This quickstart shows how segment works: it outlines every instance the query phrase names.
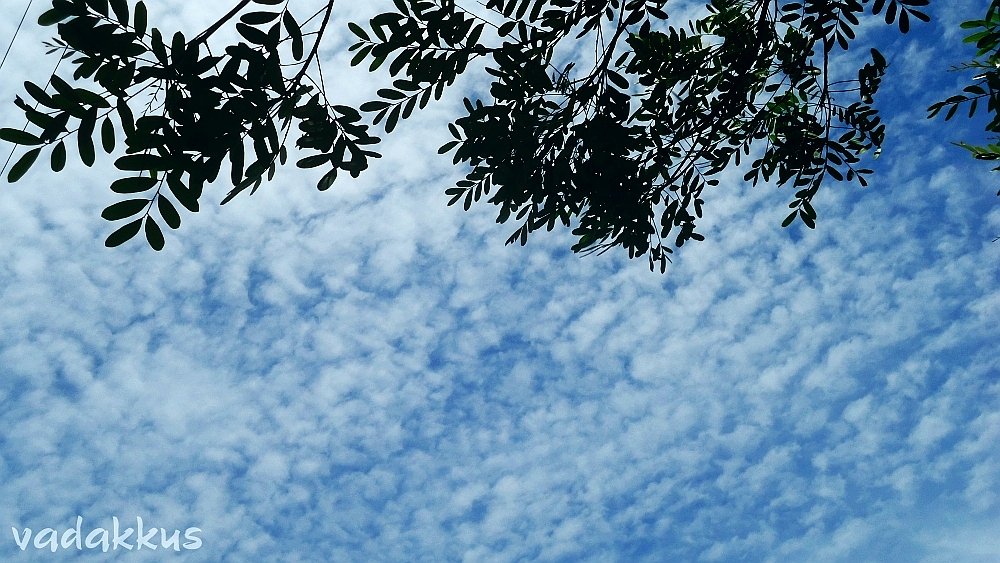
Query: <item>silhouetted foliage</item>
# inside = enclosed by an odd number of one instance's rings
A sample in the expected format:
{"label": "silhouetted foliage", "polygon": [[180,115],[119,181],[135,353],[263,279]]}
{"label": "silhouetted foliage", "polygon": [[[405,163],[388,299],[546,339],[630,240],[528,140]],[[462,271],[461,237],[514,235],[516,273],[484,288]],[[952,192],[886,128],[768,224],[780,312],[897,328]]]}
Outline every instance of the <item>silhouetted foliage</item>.
{"label": "silhouetted foliage", "polygon": [[[945,121],[953,118],[961,106],[966,105],[969,118],[975,116],[978,110],[985,109],[986,114],[993,114],[986,126],[986,131],[993,135],[993,140],[1000,141],[1000,64],[1000,0],[992,0],[983,19],[966,21],[960,27],[972,31],[963,41],[975,44],[977,51],[976,58],[955,68],[956,71],[974,71],[973,83],[965,87],[962,94],[954,95],[943,101],[933,104],[929,109],[929,116],[933,117],[946,108]],[[975,145],[961,142],[957,144],[971,152],[975,158],[982,160],[1000,160],[1000,144]],[[993,170],[1000,171],[1000,165]]]}
{"label": "silhouetted foliage", "polygon": [[[351,64],[387,69],[391,81],[358,109],[335,103],[326,90],[317,54],[335,6],[332,0],[306,18],[292,12],[288,0],[245,0],[193,39],[149,26],[145,4],[126,0],[54,0],[38,23],[58,26],[50,50],[73,65],[71,80],[54,73],[46,86],[24,83],[29,100],[16,98],[32,130],[1,129],[0,138],[29,147],[9,170],[8,179],[16,182],[46,149],[53,171],[63,170],[71,137],[84,164],[96,161],[95,135],[125,175],[110,186],[125,199],[103,210],[104,219],[123,222],[105,244],[116,246],[142,232],[154,250],[165,245],[160,223],[176,230],[182,221],[178,207],[197,212],[205,189],[227,169],[231,189],[222,202],[259,187],[288,157],[288,138],[307,152],[296,165],[320,169],[319,190],[329,189],[341,171],[357,177],[379,154],[371,149],[381,140],[368,131],[374,125],[387,132],[440,96],[478,58],[491,78],[490,100],[465,99],[466,114],[447,125],[454,138],[438,151],[469,167],[467,177],[445,193],[466,208],[484,198],[499,208],[497,221],[518,223],[508,241],[524,244],[535,229],[573,226],[574,251],[592,252],[621,246],[630,257],[647,256],[651,268],[664,269],[674,248],[704,238],[697,230],[707,187],[719,184],[718,173],[748,158],[746,182],[772,181],[796,189],[783,227],[798,219],[813,229],[818,216],[811,201],[828,179],[866,185],[871,170],[860,165],[864,153],[881,151],[885,128],[872,104],[888,64],[875,48],[868,51],[869,60],[850,77],[831,76],[831,58],[848,49],[863,18],[876,16],[906,34],[913,19],[930,20],[920,9],[930,0],[712,0],[705,18],[677,26],[668,25],[665,0],[488,0],[474,10],[455,0],[393,0],[393,9],[349,28],[356,38]],[[987,95],[995,113],[997,75],[994,65],[970,97],[949,99],[949,118],[959,104]],[[982,55],[997,47],[995,1],[975,38]],[[213,53],[208,40],[222,26],[233,26],[241,39]]]}

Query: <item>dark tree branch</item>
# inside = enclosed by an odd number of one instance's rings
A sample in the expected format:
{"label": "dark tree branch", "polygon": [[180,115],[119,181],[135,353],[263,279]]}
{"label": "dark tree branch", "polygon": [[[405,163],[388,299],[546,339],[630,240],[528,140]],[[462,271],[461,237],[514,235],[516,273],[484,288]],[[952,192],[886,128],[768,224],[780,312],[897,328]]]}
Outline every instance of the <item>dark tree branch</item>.
{"label": "dark tree branch", "polygon": [[190,45],[195,45],[199,43],[204,43],[213,34],[226,23],[238,14],[248,5],[253,1],[251,0],[240,0],[240,2],[229,12],[193,39],[191,40]]}

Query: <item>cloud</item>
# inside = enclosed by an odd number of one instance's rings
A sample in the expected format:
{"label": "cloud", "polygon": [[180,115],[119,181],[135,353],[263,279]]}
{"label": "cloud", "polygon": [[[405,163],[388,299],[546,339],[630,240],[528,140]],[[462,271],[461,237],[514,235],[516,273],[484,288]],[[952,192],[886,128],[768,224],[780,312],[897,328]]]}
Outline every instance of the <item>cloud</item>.
{"label": "cloud", "polygon": [[[991,175],[960,153],[925,149],[928,139],[948,132],[899,97],[887,105],[891,123],[921,122],[923,130],[897,138],[880,161],[873,189],[831,185],[820,194],[818,230],[779,227],[786,195],[766,186],[747,189],[734,169],[707,198],[706,242],[683,248],[665,277],[616,255],[574,257],[567,232],[541,233],[524,248],[501,245],[510,227],[498,225],[488,204],[466,212],[445,206],[443,191],[462,172],[435,155],[444,120],[459,110],[461,90],[416,116],[386,141],[385,158],[360,178],[318,194],[308,173],[289,167],[254,195],[190,216],[159,255],[136,243],[111,252],[102,247],[109,167],[53,175],[42,169],[0,192],[0,418],[0,525],[69,528],[79,513],[94,527],[137,517],[168,529],[200,526],[205,545],[184,560],[637,560],[991,560],[1000,458],[994,453],[1000,412],[995,355],[998,251]],[[25,34],[12,72],[31,73],[38,55]],[[207,22],[209,15],[187,7],[177,18]],[[6,557],[21,555],[9,535],[0,548]],[[345,98],[365,95],[346,81]],[[143,559],[142,554],[118,552],[118,559]],[[18,82],[3,81],[6,99]]]}

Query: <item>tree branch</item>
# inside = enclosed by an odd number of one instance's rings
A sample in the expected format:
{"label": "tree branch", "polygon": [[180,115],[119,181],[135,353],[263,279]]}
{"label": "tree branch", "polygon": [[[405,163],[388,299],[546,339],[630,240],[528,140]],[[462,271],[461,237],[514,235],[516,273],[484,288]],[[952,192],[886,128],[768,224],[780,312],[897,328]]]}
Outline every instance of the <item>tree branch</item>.
{"label": "tree branch", "polygon": [[229,12],[193,39],[191,41],[188,45],[195,45],[199,43],[204,43],[210,36],[227,22],[234,17],[248,5],[253,1],[251,0],[240,0],[240,2]]}
{"label": "tree branch", "polygon": [[316,39],[310,52],[299,71],[291,81],[293,85],[299,82],[306,73],[312,60],[316,57],[321,41],[333,10],[335,0],[329,0],[326,9],[323,20],[317,33]]}

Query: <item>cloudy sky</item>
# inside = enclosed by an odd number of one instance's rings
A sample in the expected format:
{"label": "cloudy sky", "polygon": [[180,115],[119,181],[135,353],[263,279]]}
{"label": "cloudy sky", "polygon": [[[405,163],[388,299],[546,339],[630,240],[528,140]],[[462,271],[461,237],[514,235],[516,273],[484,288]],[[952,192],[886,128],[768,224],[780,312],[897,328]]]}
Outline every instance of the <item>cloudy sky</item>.
{"label": "cloudy sky", "polygon": [[[11,560],[360,561],[824,561],[988,562],[1000,560],[1000,328],[1000,208],[995,197],[1000,177],[947,142],[975,136],[975,123],[927,121],[924,109],[961,83],[946,67],[968,58],[957,23],[980,15],[982,0],[952,0],[930,8],[934,21],[904,37],[873,18],[861,40],[881,46],[891,65],[879,102],[889,126],[887,144],[869,188],[831,184],[817,197],[818,229],[779,228],[791,195],[772,186],[748,187],[734,168],[708,197],[705,242],[684,247],[664,276],[615,252],[583,258],[571,253],[568,232],[540,233],[525,247],[502,245],[512,227],[496,225],[493,207],[449,208],[444,191],[464,172],[436,153],[475,78],[406,123],[383,143],[384,158],[356,181],[345,176],[327,193],[315,191],[316,174],[288,167],[255,194],[218,207],[227,187],[217,185],[158,254],[138,239],[114,251],[103,247],[111,226],[98,215],[116,196],[106,188],[115,174],[107,159],[88,170],[74,160],[57,176],[42,162],[19,183],[0,184],[0,557]],[[19,549],[13,531],[72,528],[79,515],[84,533],[119,521],[176,530],[200,527],[201,548],[175,552]],[[24,78],[44,82],[54,62],[41,45],[49,31],[32,24],[47,2],[36,1],[3,69],[0,91],[1,126],[21,127],[13,100]],[[386,77],[346,72],[347,20],[380,6],[344,2],[323,54],[329,82],[346,103],[364,102]],[[167,30],[198,31],[229,7],[208,3],[150,0],[151,19]],[[5,48],[25,2],[9,0],[0,33]]]}

